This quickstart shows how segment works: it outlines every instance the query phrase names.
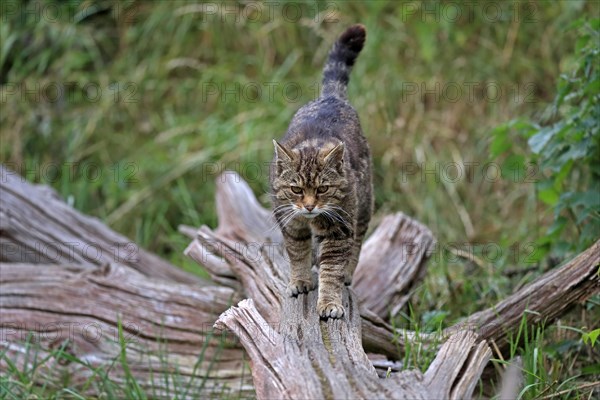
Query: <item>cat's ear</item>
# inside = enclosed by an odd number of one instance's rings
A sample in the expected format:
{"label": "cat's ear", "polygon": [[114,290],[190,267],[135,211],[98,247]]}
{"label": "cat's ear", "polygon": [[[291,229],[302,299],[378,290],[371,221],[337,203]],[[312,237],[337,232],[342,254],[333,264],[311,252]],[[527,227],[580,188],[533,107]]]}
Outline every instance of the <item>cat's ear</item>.
{"label": "cat's ear", "polygon": [[330,163],[334,165],[338,165],[342,163],[343,162],[344,148],[344,143],[341,143],[337,145],[327,153],[324,155],[323,160],[325,164],[329,164]]}
{"label": "cat's ear", "polygon": [[282,145],[275,140],[273,138],[273,142],[275,150],[276,159],[279,161],[292,161],[296,158],[293,152]]}

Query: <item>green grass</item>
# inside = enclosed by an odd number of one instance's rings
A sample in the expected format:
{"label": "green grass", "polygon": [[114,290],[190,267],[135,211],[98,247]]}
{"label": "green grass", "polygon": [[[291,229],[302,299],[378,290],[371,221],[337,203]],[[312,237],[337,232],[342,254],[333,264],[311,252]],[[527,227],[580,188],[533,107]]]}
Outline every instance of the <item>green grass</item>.
{"label": "green grass", "polygon": [[[600,369],[600,363],[597,361],[581,368],[580,360],[592,351],[592,347],[587,347],[582,339],[584,331],[560,324],[552,326],[536,325],[532,326],[527,325],[524,317],[521,324],[515,335],[511,339],[510,361],[519,355],[522,359],[522,365],[523,387],[519,394],[518,399],[534,399],[548,396],[559,399],[580,399],[591,398],[594,387],[589,387],[594,383],[598,384],[597,379]],[[491,360],[497,365],[505,365],[508,360],[496,359]]]}
{"label": "green grass", "polygon": [[[33,399],[46,399],[50,400],[99,398],[104,399],[141,399],[163,398],[176,399],[203,398],[206,394],[207,377],[213,366],[215,359],[208,360],[209,364],[207,371],[200,371],[199,367],[205,360],[205,352],[209,346],[216,346],[216,357],[227,344],[225,335],[216,335],[211,331],[207,336],[202,347],[198,349],[198,358],[194,366],[191,380],[181,377],[179,371],[168,364],[166,345],[155,354],[145,353],[141,357],[147,357],[150,370],[150,380],[139,383],[131,371],[127,354],[132,344],[125,336],[121,322],[119,319],[117,344],[120,351],[112,360],[104,365],[98,366],[74,356],[68,349],[70,344],[68,339],[54,349],[41,349],[31,333],[25,340],[20,352],[13,352],[9,355],[8,348],[4,348],[0,354],[0,364],[4,365],[0,381],[0,398],[10,400]],[[240,393],[234,393],[228,388],[215,386],[210,394],[215,398],[243,398]],[[66,366],[87,374],[87,379],[83,382],[73,382],[67,371]],[[160,376],[153,374],[150,358],[155,355],[159,358],[162,371]],[[116,370],[123,371],[121,380],[114,379]],[[136,354],[141,350],[137,348],[132,354]]]}
{"label": "green grass", "polygon": [[[100,1],[59,3],[57,18],[18,13],[26,3],[7,1],[2,8],[0,71],[2,90],[0,121],[0,160],[25,175],[31,182],[50,184],[78,210],[98,217],[115,229],[186,270],[204,273],[181,253],[190,240],[177,233],[178,224],[216,226],[214,180],[218,171],[232,168],[245,177],[266,206],[267,178],[265,164],[272,158],[272,139],[282,136],[292,115],[303,103],[315,97],[325,56],[336,35],[351,23],[362,22],[368,29],[367,45],[356,64],[348,94],[358,111],[374,157],[376,209],[372,227],[388,212],[402,211],[431,227],[439,242],[423,285],[395,321],[396,326],[435,330],[496,302],[556,264],[552,258],[537,261],[534,244],[552,222],[554,215],[539,203],[534,184],[540,173],[524,177],[504,168],[500,179],[496,164],[489,166],[490,130],[519,116],[537,119],[556,94],[557,78],[574,63],[577,32],[568,25],[583,15],[599,15],[598,1],[505,2],[498,18],[482,15],[482,5],[453,22],[450,14],[428,13],[419,2],[320,2],[302,4],[298,21],[276,8],[270,13],[218,15],[200,11],[191,1]],[[531,399],[548,387],[563,388],[591,378],[583,372],[598,365],[599,351],[562,329],[550,326],[526,340],[537,345],[537,361],[523,364],[540,379],[523,396]],[[578,308],[563,319],[564,326],[591,331],[600,319],[598,304]],[[140,396],[133,381],[120,386],[104,381],[116,395]],[[33,372],[12,370],[17,381],[10,387],[29,387]],[[408,355],[412,367],[425,368],[431,357]],[[534,351],[515,342],[515,353],[529,360]],[[47,386],[45,392],[62,399],[64,388]],[[514,138],[513,146],[527,152],[526,139]],[[451,90],[458,86],[463,92],[456,100]],[[63,96],[55,97],[56,87],[63,89]],[[463,175],[455,180],[456,165]],[[40,7],[57,3],[42,1]],[[494,99],[497,87],[503,94]]]}

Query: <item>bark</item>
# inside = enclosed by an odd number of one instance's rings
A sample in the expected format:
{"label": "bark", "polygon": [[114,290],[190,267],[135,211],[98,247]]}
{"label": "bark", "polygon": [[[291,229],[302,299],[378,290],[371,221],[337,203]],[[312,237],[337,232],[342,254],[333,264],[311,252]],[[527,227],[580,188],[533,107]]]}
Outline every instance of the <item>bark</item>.
{"label": "bark", "polygon": [[467,330],[456,333],[445,342],[431,366],[424,374],[414,370],[404,371],[384,379],[380,378],[361,347],[361,318],[352,292],[346,289],[343,302],[349,311],[347,317],[340,320],[321,321],[315,311],[317,296],[316,292],[284,300],[281,325],[277,330],[262,317],[251,299],[244,300],[224,313],[216,323],[216,327],[228,329],[239,337],[253,363],[252,371],[257,397],[262,399],[275,398],[289,399],[320,398],[324,399],[341,398],[374,398],[419,399],[442,398],[462,399],[470,397],[482,371],[491,354],[490,348],[471,331]]}
{"label": "bark", "polygon": [[[121,358],[121,345],[119,323],[126,348],[126,364],[138,383],[147,392],[170,398],[205,398],[212,394],[221,392],[222,388],[247,395],[253,392],[249,371],[245,370],[243,352],[236,343],[213,332],[212,325],[219,313],[228,308],[236,299],[234,291],[229,288],[169,282],[149,278],[126,266],[111,263],[91,271],[87,266],[67,265],[0,263],[0,308],[2,317],[0,325],[0,349],[7,352],[0,360],[0,370],[7,371],[6,357],[21,366],[32,367],[34,360],[25,356],[32,344],[36,344],[37,362],[48,356],[50,350],[62,348],[66,354],[88,363],[93,368],[104,368],[112,381],[122,382],[126,379]],[[92,370],[77,362],[52,357],[37,367],[36,378],[40,383],[52,378],[68,376],[70,385],[81,388],[90,377]],[[191,391],[185,396],[183,391],[189,383]],[[102,380],[97,376],[96,385]]]}
{"label": "bark", "polygon": [[[0,370],[4,375],[8,370],[7,359],[32,367],[36,361],[24,356],[35,343],[38,362],[58,348],[65,345],[65,352],[93,366],[106,368],[110,378],[116,382],[125,380],[125,371],[121,368],[118,326],[120,320],[127,343],[127,362],[140,386],[165,397],[186,397],[172,391],[188,386],[202,394],[219,393],[223,385],[245,394],[253,393],[249,371],[245,368],[244,353],[239,343],[214,336],[212,326],[218,315],[239,299],[233,289],[209,283],[170,264],[102,224],[99,220],[81,214],[68,205],[49,187],[33,185],[0,165],[0,262],[0,355]],[[69,382],[79,388],[90,378],[91,370],[78,362],[69,362],[50,358],[36,373],[37,383],[45,383],[47,376],[69,376]]]}
{"label": "bark", "polygon": [[549,271],[532,282],[526,285],[491,308],[474,313],[452,329],[462,329],[467,326],[478,331],[483,338],[490,341],[494,341],[501,351],[507,349],[510,336],[515,332],[524,316],[529,324],[550,323],[568,311],[573,305],[582,303],[591,296],[600,292],[600,239],[589,248],[564,265]]}
{"label": "bark", "polygon": [[[357,271],[355,288],[344,290],[344,304],[348,315],[340,320],[321,321],[316,311],[317,291],[291,299],[284,295],[289,273],[289,265],[279,231],[275,229],[269,212],[259,205],[249,187],[237,175],[229,174],[218,179],[217,197],[219,226],[215,231],[203,226],[185,253],[207,267],[215,278],[243,291],[243,295],[251,298],[224,313],[214,326],[229,329],[240,339],[252,362],[252,372],[258,398],[430,398],[432,392],[441,397],[470,397],[482,370],[491,355],[489,348],[476,334],[466,329],[451,336],[442,347],[431,369],[424,374],[417,371],[408,371],[393,375],[388,379],[381,380],[362,346],[372,351],[398,355],[401,341],[395,345],[388,335],[396,333],[380,318],[402,307],[412,286],[422,278],[425,259],[434,242],[429,230],[401,213],[387,217],[365,245]],[[377,312],[368,309],[372,304]]]}
{"label": "bark", "polygon": [[[571,306],[597,292],[598,249],[596,245],[568,264],[542,277],[520,290],[492,309],[476,314],[474,318],[446,330],[442,335],[420,335],[419,341],[432,345],[440,341],[444,342],[431,366],[424,375],[414,371],[394,374],[391,383],[382,383],[363,349],[398,357],[403,351],[403,340],[415,340],[414,332],[393,330],[381,317],[402,307],[410,289],[423,275],[423,265],[434,241],[429,231],[421,225],[400,214],[386,217],[367,242],[361,255],[360,277],[352,291],[344,293],[345,305],[349,311],[348,320],[324,322],[318,319],[316,312],[316,291],[291,299],[283,295],[289,272],[280,235],[271,229],[273,222],[257,202],[248,186],[235,175],[223,177],[218,183],[219,227],[215,232],[204,226],[185,252],[200,262],[212,264],[209,268],[215,277],[227,278],[232,287],[242,288],[243,295],[254,300],[242,302],[222,315],[215,326],[232,330],[240,339],[253,363],[253,376],[259,398],[281,397],[286,398],[347,398],[360,397],[423,398],[464,398],[470,396],[491,353],[484,339],[497,340],[518,329],[521,315],[527,305],[539,307],[541,318],[554,318]],[[410,280],[406,286],[401,287],[401,279]],[[553,288],[565,284],[563,290]]]}
{"label": "bark", "polygon": [[424,277],[426,271],[425,264],[435,244],[434,236],[427,227],[402,213],[397,213],[383,218],[378,227],[364,243],[360,256],[359,263],[355,272],[352,286],[358,295],[362,305],[384,319],[388,319],[390,315],[394,316],[407,302],[413,289],[419,284]]}

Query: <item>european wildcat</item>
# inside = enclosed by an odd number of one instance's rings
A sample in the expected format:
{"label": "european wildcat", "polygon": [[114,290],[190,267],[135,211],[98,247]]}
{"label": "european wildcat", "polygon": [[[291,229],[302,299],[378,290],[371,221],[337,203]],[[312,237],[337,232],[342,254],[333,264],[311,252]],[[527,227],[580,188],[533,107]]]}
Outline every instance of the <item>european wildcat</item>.
{"label": "european wildcat", "polygon": [[352,274],[356,266],[362,242],[370,221],[373,205],[370,150],[361,129],[357,113],[347,100],[346,91],[351,69],[365,42],[366,32],[364,25],[359,24],[350,27],[341,35],[330,51],[323,73],[323,86],[321,96],[299,109],[293,118],[281,143],[274,140],[275,154],[270,177],[275,217],[282,231],[286,248],[291,264],[291,276],[287,291],[291,297],[315,289],[311,271],[314,238],[319,268],[318,314],[323,318],[341,318],[345,312],[341,302],[343,285],[351,284]]}

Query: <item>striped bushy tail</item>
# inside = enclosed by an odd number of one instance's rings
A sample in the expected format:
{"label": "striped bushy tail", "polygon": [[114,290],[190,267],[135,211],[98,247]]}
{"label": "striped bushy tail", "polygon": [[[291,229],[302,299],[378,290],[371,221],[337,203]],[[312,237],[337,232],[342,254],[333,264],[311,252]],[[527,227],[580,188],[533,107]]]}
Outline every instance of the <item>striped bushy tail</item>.
{"label": "striped bushy tail", "polygon": [[323,83],[322,97],[333,96],[341,98],[346,98],[346,91],[349,80],[350,73],[355,61],[363,47],[366,37],[366,30],[364,26],[359,23],[348,28],[337,40],[330,51],[323,72]]}

